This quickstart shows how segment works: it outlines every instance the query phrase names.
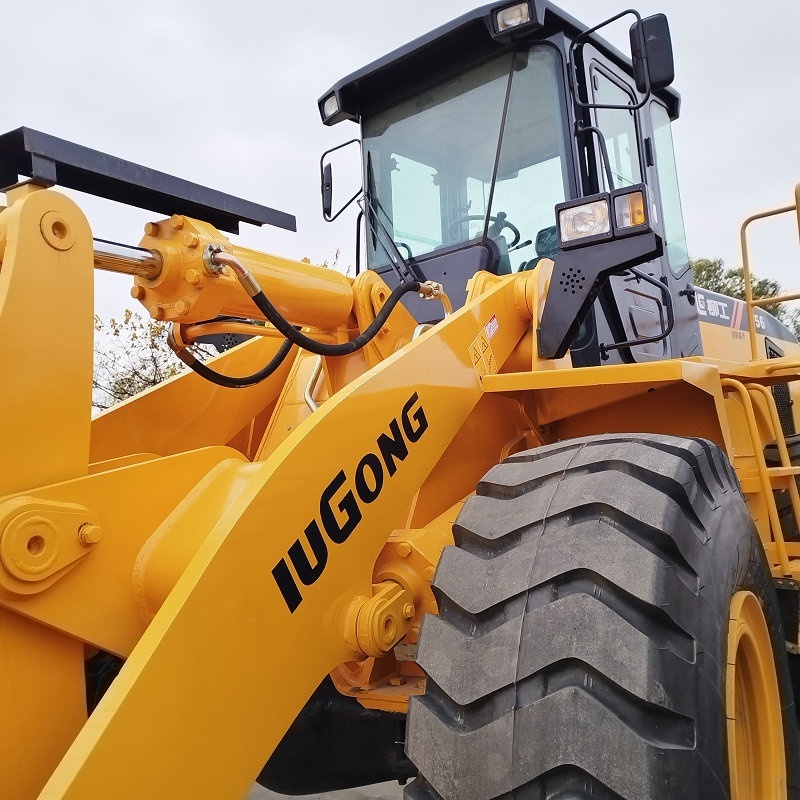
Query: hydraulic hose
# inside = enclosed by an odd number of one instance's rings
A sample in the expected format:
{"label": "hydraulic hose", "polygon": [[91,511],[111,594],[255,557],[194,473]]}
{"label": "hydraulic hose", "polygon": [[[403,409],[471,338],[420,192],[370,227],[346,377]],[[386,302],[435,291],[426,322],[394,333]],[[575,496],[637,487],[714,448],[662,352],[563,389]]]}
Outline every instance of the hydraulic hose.
{"label": "hydraulic hose", "polygon": [[209,253],[209,261],[218,267],[225,265],[231,268],[255,304],[268,321],[291,342],[308,351],[321,356],[340,356],[350,354],[362,348],[378,333],[401,298],[409,292],[418,292],[427,297],[438,297],[442,289],[437,285],[412,281],[401,284],[393,290],[371,324],[362,332],[349,342],[338,344],[321,343],[303,334],[284,318],[266,296],[258,283],[252,275],[236,257],[218,248]]}
{"label": "hydraulic hose", "polygon": [[419,291],[421,284],[415,281],[410,283],[401,284],[391,293],[371,324],[361,333],[349,342],[338,344],[321,343],[303,334],[284,318],[262,291],[252,296],[254,303],[270,323],[290,341],[308,351],[321,356],[340,356],[350,354],[364,347],[380,330],[403,295],[412,291]]}
{"label": "hydraulic hose", "polygon": [[224,375],[215,371],[194,356],[188,349],[177,344],[172,332],[169,333],[168,340],[169,346],[182,362],[200,376],[214,384],[228,388],[243,388],[256,385],[271,375],[282,364],[294,345],[288,338],[284,340],[273,358],[259,371],[250,375],[240,377]]}
{"label": "hydraulic hose", "polygon": [[321,343],[305,335],[282,315],[266,296],[254,277],[235,256],[225,253],[221,247],[209,245],[204,256],[207,267],[213,271],[220,271],[223,265],[230,267],[261,313],[285,338],[275,355],[267,365],[257,372],[247,376],[237,377],[223,375],[210,368],[194,356],[184,344],[178,344],[173,333],[169,333],[168,342],[170,347],[184,364],[206,380],[227,388],[240,388],[256,385],[278,369],[294,345],[320,356],[340,356],[350,354],[364,347],[383,327],[392,311],[403,296],[410,292],[419,292],[421,296],[431,299],[441,299],[448,313],[450,304],[440,285],[432,282],[409,281],[401,284],[393,290],[371,324],[362,332],[349,342],[338,344]]}

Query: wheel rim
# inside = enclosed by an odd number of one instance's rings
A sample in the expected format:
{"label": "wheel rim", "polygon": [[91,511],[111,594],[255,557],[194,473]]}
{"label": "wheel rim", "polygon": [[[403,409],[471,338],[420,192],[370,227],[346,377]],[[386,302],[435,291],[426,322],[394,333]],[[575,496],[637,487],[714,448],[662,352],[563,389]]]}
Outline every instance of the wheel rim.
{"label": "wheel rim", "polygon": [[780,697],[769,632],[760,603],[751,591],[739,591],[731,600],[727,652],[726,707],[731,793],[733,800],[769,800],[786,797],[786,775]]}

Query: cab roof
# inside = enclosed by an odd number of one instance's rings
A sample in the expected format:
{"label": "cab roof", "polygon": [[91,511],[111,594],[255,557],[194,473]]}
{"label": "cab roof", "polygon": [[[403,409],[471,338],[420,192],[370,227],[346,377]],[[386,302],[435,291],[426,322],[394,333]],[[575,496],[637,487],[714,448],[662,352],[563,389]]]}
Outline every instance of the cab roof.
{"label": "cab roof", "polygon": [[[505,0],[480,7],[453,20],[396,49],[338,81],[317,101],[324,124],[331,125],[346,120],[359,121],[363,115],[388,107],[429,85],[448,79],[475,65],[512,48],[515,44],[542,41],[560,33],[570,41],[590,27],[581,23],[547,0],[530,0],[531,22],[499,35],[495,29],[493,14],[516,3]],[[587,40],[628,74],[632,74],[632,60],[596,34],[591,34]],[[674,89],[668,88],[654,93],[666,103],[671,119],[678,118],[681,96]],[[336,96],[339,111],[327,117],[323,111],[323,104],[332,95]]]}

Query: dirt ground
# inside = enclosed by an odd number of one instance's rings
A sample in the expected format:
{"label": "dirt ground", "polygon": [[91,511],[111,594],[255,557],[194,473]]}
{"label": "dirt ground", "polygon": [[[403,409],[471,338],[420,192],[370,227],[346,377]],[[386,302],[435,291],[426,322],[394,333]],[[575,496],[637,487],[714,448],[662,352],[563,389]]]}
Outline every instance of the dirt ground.
{"label": "dirt ground", "polygon": [[[395,782],[388,782],[355,789],[303,796],[306,800],[401,800],[403,788]],[[287,796],[274,793],[255,784],[244,800],[281,800]]]}

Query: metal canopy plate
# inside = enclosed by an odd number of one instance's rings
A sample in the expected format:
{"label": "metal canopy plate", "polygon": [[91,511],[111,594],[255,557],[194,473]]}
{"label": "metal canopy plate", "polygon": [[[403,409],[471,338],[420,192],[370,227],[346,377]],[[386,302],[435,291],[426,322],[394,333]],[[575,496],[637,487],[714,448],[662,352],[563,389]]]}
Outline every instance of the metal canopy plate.
{"label": "metal canopy plate", "polygon": [[47,186],[58,185],[165,215],[182,214],[205,221],[224,231],[238,234],[240,221],[261,226],[267,224],[296,232],[296,220],[293,215],[264,206],[188,181],[25,127],[0,135],[0,186],[7,187],[17,184],[19,175],[28,176],[35,183]]}

